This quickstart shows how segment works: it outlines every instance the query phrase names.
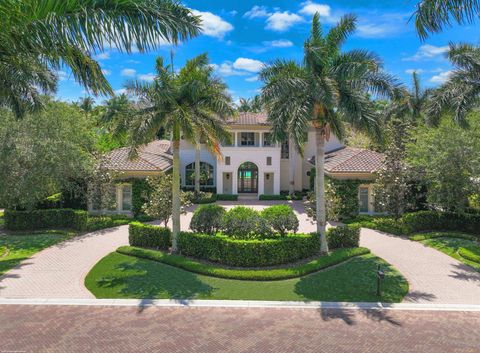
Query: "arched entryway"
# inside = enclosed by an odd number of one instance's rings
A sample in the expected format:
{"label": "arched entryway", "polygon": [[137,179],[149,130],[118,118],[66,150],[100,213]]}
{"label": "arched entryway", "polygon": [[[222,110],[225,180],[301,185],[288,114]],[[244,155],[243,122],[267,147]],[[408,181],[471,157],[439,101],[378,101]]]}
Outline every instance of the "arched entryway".
{"label": "arched entryway", "polygon": [[246,162],[241,164],[238,170],[238,193],[258,193],[258,167],[254,163],[250,162]]}

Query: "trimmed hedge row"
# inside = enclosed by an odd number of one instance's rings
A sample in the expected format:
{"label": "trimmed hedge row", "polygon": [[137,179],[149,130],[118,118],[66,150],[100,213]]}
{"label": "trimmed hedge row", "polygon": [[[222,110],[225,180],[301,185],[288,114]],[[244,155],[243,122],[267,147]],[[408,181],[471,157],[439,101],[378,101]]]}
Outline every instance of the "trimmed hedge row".
{"label": "trimmed hedge row", "polygon": [[274,239],[252,240],[242,240],[232,239],[223,235],[213,235],[199,234],[187,232],[180,232],[178,239],[178,246],[181,254],[220,263],[231,266],[248,267],[268,266],[288,263],[307,258],[317,254],[320,248],[319,237],[314,234],[302,234],[290,235]]}
{"label": "trimmed hedge row", "polygon": [[87,229],[88,219],[88,213],[82,210],[66,209],[39,209],[41,210],[25,211],[6,210],[4,215],[5,221],[5,228],[9,230],[16,231],[30,230],[50,228],[72,228],[79,231],[83,231]]}
{"label": "trimmed hedge row", "polygon": [[238,195],[236,194],[216,194],[216,200],[219,201],[237,201],[238,199]]}
{"label": "trimmed hedge row", "polygon": [[355,226],[350,226],[339,226],[327,229],[327,239],[329,248],[333,249],[344,248],[352,248],[359,247],[360,233],[360,228]]}
{"label": "trimmed hedge row", "polygon": [[272,195],[263,194],[259,195],[259,200],[303,200],[303,196],[302,193],[298,192],[295,192],[292,196],[288,194]]}
{"label": "trimmed hedge row", "polygon": [[148,248],[164,249],[168,249],[171,244],[171,232],[168,228],[151,225],[144,224],[139,222],[131,222],[129,226],[129,245],[134,246]]}

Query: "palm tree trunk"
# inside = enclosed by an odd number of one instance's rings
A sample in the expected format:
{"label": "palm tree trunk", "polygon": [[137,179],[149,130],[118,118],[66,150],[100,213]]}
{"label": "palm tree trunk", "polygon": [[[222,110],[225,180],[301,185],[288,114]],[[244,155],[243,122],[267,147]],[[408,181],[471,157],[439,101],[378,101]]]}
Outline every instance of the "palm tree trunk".
{"label": "palm tree trunk", "polygon": [[290,138],[289,143],[289,195],[293,195],[295,190],[295,178],[296,158],[296,153],[295,149],[292,144],[292,140]]}
{"label": "palm tree trunk", "polygon": [[195,153],[195,193],[199,193],[200,191],[200,146],[196,146]]}
{"label": "palm tree trunk", "polygon": [[325,137],[324,128],[315,128],[316,134],[316,141],[315,170],[316,171],[315,178],[316,211],[317,232],[320,237],[320,252],[325,255],[329,251],[326,237],[326,219],[325,196],[324,171],[325,145]]}
{"label": "palm tree trunk", "polygon": [[173,165],[172,198],[172,252],[178,252],[178,246],[177,241],[180,230],[180,211],[181,206],[180,201],[180,158],[179,154],[180,148],[180,130],[179,126],[175,123],[173,130],[173,137],[172,141],[173,153]]}

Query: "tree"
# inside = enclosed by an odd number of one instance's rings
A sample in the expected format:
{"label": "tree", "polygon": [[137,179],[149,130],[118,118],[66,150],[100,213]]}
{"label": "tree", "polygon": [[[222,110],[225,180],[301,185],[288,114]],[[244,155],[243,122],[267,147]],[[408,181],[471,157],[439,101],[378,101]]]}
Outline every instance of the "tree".
{"label": "tree", "polygon": [[112,90],[93,55],[113,46],[120,51],[130,53],[136,48],[141,52],[158,48],[161,43],[166,40],[174,44],[198,35],[200,28],[200,19],[192,14],[191,10],[172,0],[113,0],[107,1],[85,0],[47,0],[2,0],[0,8],[0,105],[11,108],[17,116],[39,108],[41,101],[39,94],[55,92],[57,79],[54,72],[66,66],[76,80],[94,94],[113,94]]}
{"label": "tree", "polygon": [[252,98],[244,99],[246,98],[240,98],[237,110],[240,112],[249,112],[258,113],[264,110],[263,107],[263,103],[261,97],[262,96],[257,95]]}
{"label": "tree", "polygon": [[51,195],[61,192],[76,191],[77,181],[88,177],[95,164],[95,154],[94,147],[95,137],[90,123],[76,107],[67,103],[54,101],[44,97],[42,103],[45,107],[44,111],[25,115],[24,119],[15,119],[12,113],[4,110],[0,114],[0,176],[0,204],[6,207],[14,209],[32,209]]}
{"label": "tree", "polygon": [[426,39],[430,33],[439,33],[446,27],[450,27],[453,21],[458,24],[472,23],[480,16],[480,2],[473,0],[423,0],[418,3],[417,8],[413,16],[417,32],[422,39]]}
{"label": "tree", "polygon": [[315,158],[316,178],[315,182],[317,231],[321,240],[321,253],[329,252],[326,238],[324,166],[325,144],[332,132],[341,139],[344,135],[344,123],[348,121],[355,129],[363,129],[374,135],[380,134],[377,122],[378,118],[377,113],[368,93],[379,95],[394,95],[393,78],[382,71],[382,67],[376,55],[363,50],[341,51],[342,44],[355,29],[356,18],[352,15],[345,16],[324,36],[319,20],[319,15],[317,12],[313,19],[311,34],[304,46],[304,56],[303,65],[292,61],[278,60],[261,71],[260,77],[265,83],[261,94],[268,110],[274,136],[277,141],[284,141],[289,135],[297,148],[302,153],[308,130],[313,127],[316,133],[316,151]]}
{"label": "tree", "polygon": [[215,77],[206,54],[202,54],[186,62],[185,66],[177,73],[171,65],[165,65],[162,57],[158,57],[156,61],[156,76],[153,82],[134,81],[126,84],[127,90],[137,96],[139,108],[130,128],[130,132],[133,146],[137,147],[153,140],[162,127],[172,135],[173,164],[172,203],[173,236],[172,241],[173,251],[177,251],[177,237],[180,230],[180,166],[179,153],[181,136],[195,145],[198,143],[198,136],[202,136],[205,140],[205,145],[214,154],[220,158],[219,141],[226,141],[230,140],[230,133],[224,128],[225,117],[234,113],[231,98],[227,92],[227,88],[220,78]]}
{"label": "tree", "polygon": [[85,115],[88,119],[89,114],[93,111],[94,107],[95,101],[92,97],[83,97],[85,98],[80,98],[79,102],[77,104],[79,108]]}

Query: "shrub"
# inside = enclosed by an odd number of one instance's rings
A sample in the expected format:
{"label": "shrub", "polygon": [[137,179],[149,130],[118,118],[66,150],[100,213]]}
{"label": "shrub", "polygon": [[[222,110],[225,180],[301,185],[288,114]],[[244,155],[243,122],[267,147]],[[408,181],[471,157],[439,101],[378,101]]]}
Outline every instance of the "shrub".
{"label": "shrub", "polygon": [[237,201],[238,199],[238,195],[234,194],[217,194],[216,197],[217,201]]}
{"label": "shrub", "polygon": [[480,264],[480,247],[476,247],[472,246],[467,248],[463,247],[459,248],[458,252],[460,256],[466,259],[476,263]]}
{"label": "shrub", "polygon": [[202,192],[203,191],[197,192],[187,191],[189,192],[185,192],[185,194],[187,198],[191,203],[196,204],[207,204],[216,202],[216,195],[212,193]]}
{"label": "shrub", "polygon": [[410,240],[417,241],[421,241],[429,239],[438,238],[456,238],[470,240],[476,241],[474,240],[478,239],[474,236],[462,233],[450,232],[430,232],[428,233],[423,233],[415,234],[409,237]]}
{"label": "shrub", "polygon": [[129,226],[129,245],[134,246],[147,248],[168,249],[171,244],[171,231],[167,228],[151,225],[144,224],[139,222],[132,222]]}
{"label": "shrub", "polygon": [[30,230],[50,228],[71,228],[80,231],[86,230],[87,226],[88,215],[86,211],[69,209],[41,209],[43,210],[23,211],[6,210],[4,215],[5,219],[5,228],[11,230],[15,231]]}
{"label": "shrub", "polygon": [[287,193],[283,193],[283,192],[279,195],[271,195],[263,194],[259,196],[259,200],[301,200],[303,199],[303,195],[301,192],[295,191],[293,195],[289,195],[287,191]]}
{"label": "shrub", "polygon": [[258,212],[250,208],[238,206],[229,210],[224,216],[222,222],[222,230],[224,234],[233,238],[242,239],[246,239],[265,238],[273,235],[270,227],[264,218],[262,218]]}
{"label": "shrub", "polygon": [[214,234],[221,230],[222,225],[222,221],[224,216],[226,212],[224,208],[218,205],[202,205],[197,208],[194,213],[191,220],[190,225],[190,229],[195,232],[199,233]]}
{"label": "shrub", "polygon": [[404,233],[410,234],[408,233],[431,230],[448,230],[471,233],[472,234],[480,235],[480,215],[470,214],[464,214],[448,212],[428,211],[420,211],[413,213],[405,214],[402,218]]}
{"label": "shrub", "polygon": [[178,239],[178,244],[180,252],[185,255],[220,263],[231,266],[248,267],[266,266],[289,263],[312,256],[318,253],[320,247],[319,242],[319,237],[315,234],[299,234],[273,239],[266,239],[242,240],[232,239],[223,235],[210,235],[185,232],[180,232]]}
{"label": "shrub", "polygon": [[333,249],[342,248],[352,248],[359,247],[360,233],[360,228],[356,226],[350,226],[338,226],[334,228],[329,228],[327,232],[327,239],[329,247]]}
{"label": "shrub", "polygon": [[129,223],[133,220],[127,216],[123,215],[104,215],[100,216],[88,216],[87,229],[90,232],[98,230],[103,229],[124,225]]}
{"label": "shrub", "polygon": [[404,229],[403,224],[401,220],[397,221],[391,218],[383,216],[378,217],[374,217],[365,215],[360,215],[356,217],[345,222],[346,223],[353,226],[362,227],[379,230],[380,231],[397,235],[401,235],[404,234]]}
{"label": "shrub", "polygon": [[290,206],[286,205],[276,205],[264,209],[261,213],[261,215],[274,230],[283,236],[289,231],[296,233],[299,226],[299,222],[297,217]]}

